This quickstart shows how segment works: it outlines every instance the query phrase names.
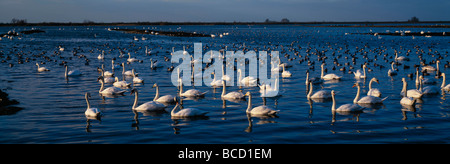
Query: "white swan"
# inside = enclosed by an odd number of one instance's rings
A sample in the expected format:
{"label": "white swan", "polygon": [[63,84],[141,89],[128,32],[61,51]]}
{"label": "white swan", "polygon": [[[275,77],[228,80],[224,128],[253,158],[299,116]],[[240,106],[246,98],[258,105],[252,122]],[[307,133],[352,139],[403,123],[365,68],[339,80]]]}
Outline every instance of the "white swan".
{"label": "white swan", "polygon": [[356,104],[349,104],[351,103],[342,105],[340,107],[336,109],[336,105],[335,94],[334,90],[332,90],[331,93],[333,103],[332,106],[332,111],[343,112],[360,112],[364,110],[365,108],[360,106]]}
{"label": "white swan", "polygon": [[274,86],[272,86],[268,84],[264,84],[259,86],[260,87],[260,91],[259,92],[261,93],[260,97],[274,97],[281,96],[280,91],[279,93],[278,82],[278,77],[277,79],[276,77]]}
{"label": "white swan", "polygon": [[355,73],[354,71],[355,78],[360,79],[360,78],[364,78],[365,80],[366,76],[366,65],[363,65],[363,73],[360,72],[362,71],[358,69]]}
{"label": "white swan", "polygon": [[327,99],[331,98],[331,92],[327,90],[322,90],[315,92],[317,93],[312,94],[313,92],[313,86],[311,82],[309,84],[310,88],[309,92],[307,96],[308,99]]}
{"label": "white swan", "polygon": [[156,93],[154,98],[153,101],[155,101],[163,103],[173,103],[175,102],[174,99],[176,96],[171,95],[167,95],[160,97],[159,89],[159,85],[158,87],[157,83],[156,83],[151,87],[154,88],[156,87]]}
{"label": "white swan", "polygon": [[226,93],[226,85],[225,80],[222,81],[223,85],[223,88],[221,96],[224,99],[234,99],[232,100],[239,99],[243,99],[245,97],[244,94],[243,94],[240,92],[233,91],[233,92]]}
{"label": "white swan", "polygon": [[114,83],[115,82],[115,78],[111,77],[106,77],[105,76],[105,74],[103,69],[101,69],[102,77],[105,77],[105,78],[103,78],[103,82],[106,83]]}
{"label": "white swan", "polygon": [[392,62],[391,65],[391,69],[388,70],[388,76],[390,76],[397,75],[397,72],[395,68],[394,70],[394,64],[396,63]]}
{"label": "white swan", "polygon": [[429,65],[421,67],[422,71],[428,71],[426,72],[431,71],[438,71],[439,69],[439,65],[440,61],[438,61],[440,60],[436,61],[436,68],[434,68],[434,67]]}
{"label": "white swan", "polygon": [[130,94],[135,94],[135,98],[134,103],[132,107],[133,110],[142,111],[165,111],[163,110],[167,107],[165,105],[159,102],[151,101],[147,102],[136,107],[138,103],[138,91],[136,89],[132,89]]}
{"label": "white swan", "polygon": [[257,84],[257,78],[250,76],[248,76],[242,79],[242,73],[241,69],[238,69],[239,77],[239,82],[241,85],[248,86],[256,86]]}
{"label": "white swan", "polygon": [[409,61],[409,58],[404,56],[398,56],[398,54],[399,53],[395,52],[395,60],[402,61],[404,60]]}
{"label": "white swan", "polygon": [[68,67],[69,66],[65,65],[65,77],[69,77],[80,76],[82,75],[81,71],[77,70],[72,70],[68,72]]}
{"label": "white swan", "polygon": [[[445,79],[444,77],[442,83],[441,88],[436,86],[429,86],[423,87],[423,91],[422,89],[424,95],[430,95],[439,94],[440,92],[442,87],[445,87]],[[422,80],[424,79],[423,76],[420,76],[421,81]]]}
{"label": "white swan", "polygon": [[181,82],[180,87],[180,91],[179,96],[182,97],[204,97],[205,95],[208,91],[204,92],[199,91],[201,90],[194,89],[190,89],[184,92],[183,91],[183,85]]}
{"label": "white swan", "polygon": [[[204,116],[209,112],[205,111],[195,108],[182,108],[182,107],[177,100],[176,96],[174,99],[175,103],[176,101],[176,106],[173,108],[171,112],[171,116],[176,118],[179,117],[193,117]],[[177,109],[179,105],[180,107],[180,109],[178,111]]]}
{"label": "white swan", "polygon": [[280,110],[275,110],[269,107],[264,105],[253,108],[252,107],[252,96],[250,92],[248,92],[244,95],[249,97],[248,100],[248,106],[246,110],[246,113],[250,113],[249,114],[258,116],[265,115],[274,115],[278,113],[279,111]]}
{"label": "white swan", "polygon": [[223,86],[222,85],[222,79],[216,78],[215,72],[212,72],[212,73],[214,77],[211,83],[210,84],[211,86],[215,88]]}
{"label": "white swan", "polygon": [[132,76],[135,75],[131,72],[133,71],[125,71],[125,65],[126,64],[122,63],[123,71],[122,70],[122,75],[127,76]]}
{"label": "white swan", "polygon": [[85,115],[88,117],[96,117],[96,118],[102,115],[101,111],[97,108],[91,108],[89,100],[90,96],[91,97],[89,92],[86,92],[85,97],[87,105],[87,110],[86,108]]}
{"label": "white swan", "polygon": [[364,104],[379,104],[383,103],[384,100],[388,98],[388,97],[382,99],[378,97],[370,96],[366,96],[360,99],[359,100],[360,96],[360,87],[359,83],[356,83],[352,86],[355,87],[356,85],[357,89],[357,94],[353,102],[353,103]]}
{"label": "white swan", "polygon": [[35,64],[38,66],[38,70],[37,68],[38,72],[51,71],[45,67],[40,67],[38,63]]}
{"label": "white swan", "polygon": [[286,71],[285,69],[285,65],[282,65],[283,70],[282,75],[282,77],[291,77],[292,75],[293,74],[289,71]]}
{"label": "white swan", "polygon": [[136,76],[135,69],[132,69],[133,81],[133,83],[144,83],[144,79],[141,78]]}
{"label": "white swan", "polygon": [[313,84],[321,84],[323,83],[323,79],[316,77],[309,78],[309,72],[307,69],[306,74],[306,78],[305,85],[309,85],[309,81],[310,82]]}
{"label": "white swan", "polygon": [[405,79],[406,78],[402,78],[403,85],[403,89],[402,92],[404,93],[404,97],[401,99],[400,104],[405,105],[409,105],[407,106],[414,105],[416,103],[416,99],[415,99],[412,97],[408,97],[408,92],[404,92],[404,89],[405,91],[407,87],[407,83]]}
{"label": "white swan", "polygon": [[101,67],[104,72],[103,75],[105,77],[113,77],[114,75],[115,74],[109,71],[104,71],[104,65],[103,63]]}
{"label": "white swan", "polygon": [[342,78],[342,77],[335,74],[328,74],[324,75],[324,64],[325,66],[324,62],[321,66],[321,78],[324,80],[338,80]]}
{"label": "white swan", "polygon": [[131,83],[127,83],[126,81],[119,81],[118,77],[115,77],[115,82],[112,84],[116,87],[123,88],[130,87]]}
{"label": "white swan", "polygon": [[374,77],[370,80],[369,85],[369,91],[367,93],[368,96],[381,97],[381,93],[379,89],[375,88],[372,88],[372,84],[373,82],[377,82],[379,85],[379,82],[377,78]]}
{"label": "white swan", "polygon": [[419,88],[420,88],[419,90],[415,89],[413,89],[407,90],[407,83],[405,78],[402,78],[403,86],[402,90],[400,94],[402,95],[400,96],[406,97],[408,96],[414,98],[420,98],[424,95],[421,88],[422,86],[421,80],[418,81],[420,81],[419,84]]}
{"label": "white swan", "polygon": [[100,60],[103,60],[104,58],[104,51],[102,51],[102,53],[97,56],[99,57],[96,57]]}
{"label": "white swan", "polygon": [[128,55],[130,57],[128,57],[127,61],[131,63],[132,62],[138,61],[139,60],[135,58],[131,58],[131,54],[129,52]]}
{"label": "white swan", "polygon": [[446,77],[445,73],[442,73],[441,76],[443,76],[443,81],[441,87],[441,89],[447,92],[450,91],[450,84],[446,85],[445,82]]}
{"label": "white swan", "polygon": [[99,91],[100,94],[105,95],[120,95],[126,92],[126,91],[116,87],[109,87],[105,89],[104,88],[104,79],[102,76],[97,79],[101,82],[101,87]]}

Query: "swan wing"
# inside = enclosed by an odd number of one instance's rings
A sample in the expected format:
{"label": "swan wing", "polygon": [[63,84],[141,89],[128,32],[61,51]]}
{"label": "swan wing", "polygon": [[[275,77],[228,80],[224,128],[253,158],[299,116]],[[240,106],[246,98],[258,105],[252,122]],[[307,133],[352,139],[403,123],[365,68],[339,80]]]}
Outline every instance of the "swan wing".
{"label": "swan wing", "polygon": [[250,111],[250,114],[255,115],[273,115],[279,112],[279,110],[275,110],[267,106],[261,105],[263,106],[259,106],[254,108]]}
{"label": "swan wing", "polygon": [[356,104],[343,104],[345,105],[341,105],[337,110],[336,108],[336,111],[343,112],[356,112],[363,111],[364,108]]}
{"label": "swan wing", "polygon": [[370,96],[366,96],[362,98],[358,101],[358,103],[367,104],[374,104],[383,103],[383,102],[387,97],[383,99],[382,99],[378,97]]}
{"label": "swan wing", "polygon": [[323,79],[326,80],[332,80],[336,79],[336,80],[341,78],[342,77],[335,74],[327,74],[323,76]]}
{"label": "swan wing", "polygon": [[323,99],[327,98],[331,98],[331,91],[325,90],[322,90],[318,91],[311,96],[310,98],[323,98]]}
{"label": "swan wing", "polygon": [[405,105],[414,105],[415,103],[415,99],[414,99],[410,97],[403,97],[400,102],[400,104]]}
{"label": "swan wing", "polygon": [[239,92],[233,91],[235,92],[230,92],[223,96],[223,98],[230,99],[242,99],[244,98],[244,94],[243,94]]}
{"label": "swan wing", "polygon": [[164,96],[163,96],[159,98],[156,100],[157,102],[166,103],[172,103],[176,102],[174,100],[175,96],[171,95],[166,95]]}
{"label": "swan wing", "polygon": [[85,111],[85,115],[88,116],[92,117],[96,117],[101,114],[100,110],[97,108],[89,108]]}
{"label": "swan wing", "polygon": [[150,102],[147,102],[141,105],[134,109],[137,110],[154,111],[159,111],[164,110],[166,106],[163,104],[158,102],[152,101],[148,101]]}
{"label": "swan wing", "polygon": [[369,90],[367,94],[368,96],[381,97],[381,93],[379,89],[375,88],[373,88]]}
{"label": "swan wing", "polygon": [[186,117],[199,116],[203,116],[209,112],[201,110],[200,109],[192,108],[184,108],[177,112],[172,115],[172,116],[179,117]]}

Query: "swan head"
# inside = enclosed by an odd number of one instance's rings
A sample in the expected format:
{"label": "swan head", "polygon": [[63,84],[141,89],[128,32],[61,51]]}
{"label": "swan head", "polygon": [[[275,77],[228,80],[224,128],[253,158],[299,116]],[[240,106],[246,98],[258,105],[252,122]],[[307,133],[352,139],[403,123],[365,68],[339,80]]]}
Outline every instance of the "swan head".
{"label": "swan head", "polygon": [[332,97],[333,96],[335,96],[335,91],[333,89],[331,92]]}
{"label": "swan head", "polygon": [[104,79],[104,77],[103,76],[99,76],[97,79],[97,83],[99,81],[103,81]]}
{"label": "swan head", "polygon": [[374,77],[370,80],[373,81],[379,84],[379,80],[376,78]]}
{"label": "swan head", "polygon": [[158,87],[157,83],[156,83],[151,87],[153,88]]}
{"label": "swan head", "polygon": [[132,89],[130,93],[130,95],[131,95],[138,92],[137,89]]}
{"label": "swan head", "polygon": [[358,84],[360,83],[355,83],[352,87],[352,88],[361,86]]}
{"label": "swan head", "polygon": [[88,98],[92,97],[91,96],[89,92],[86,92],[85,96]]}
{"label": "swan head", "polygon": [[251,96],[251,92],[249,91],[247,92],[246,93],[244,96]]}

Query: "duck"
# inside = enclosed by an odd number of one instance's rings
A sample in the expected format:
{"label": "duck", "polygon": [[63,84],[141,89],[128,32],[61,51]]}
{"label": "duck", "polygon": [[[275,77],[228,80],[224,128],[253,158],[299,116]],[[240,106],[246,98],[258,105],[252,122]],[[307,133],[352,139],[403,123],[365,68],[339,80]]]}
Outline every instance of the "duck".
{"label": "duck", "polygon": [[253,116],[259,116],[276,115],[279,111],[280,110],[275,110],[272,108],[265,105],[258,106],[254,108],[252,108],[252,97],[251,92],[248,91],[245,95],[246,96],[248,96],[248,106],[245,113],[250,114]]}
{"label": "duck", "polygon": [[165,111],[166,106],[163,104],[159,102],[154,101],[150,101],[145,103],[138,106],[138,93],[137,89],[132,89],[130,95],[134,93],[135,95],[134,103],[133,104],[132,109],[138,111]]}

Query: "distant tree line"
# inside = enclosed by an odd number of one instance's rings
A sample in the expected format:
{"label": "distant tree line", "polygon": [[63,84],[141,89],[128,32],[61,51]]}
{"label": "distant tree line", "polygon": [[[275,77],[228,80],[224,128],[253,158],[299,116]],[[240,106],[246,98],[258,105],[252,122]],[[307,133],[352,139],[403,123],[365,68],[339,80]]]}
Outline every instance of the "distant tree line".
{"label": "distant tree line", "polygon": [[14,18],[11,20],[11,24],[18,25],[23,25],[27,24],[27,20],[25,19],[18,19]]}
{"label": "distant tree line", "polygon": [[419,22],[419,18],[418,18],[415,16],[412,17],[412,18],[407,21],[410,22],[415,23]]}

